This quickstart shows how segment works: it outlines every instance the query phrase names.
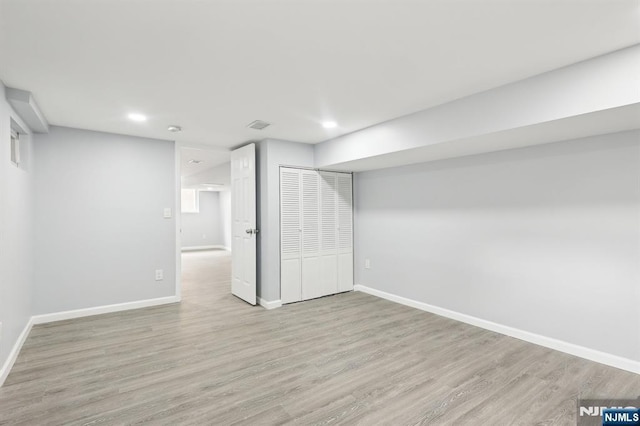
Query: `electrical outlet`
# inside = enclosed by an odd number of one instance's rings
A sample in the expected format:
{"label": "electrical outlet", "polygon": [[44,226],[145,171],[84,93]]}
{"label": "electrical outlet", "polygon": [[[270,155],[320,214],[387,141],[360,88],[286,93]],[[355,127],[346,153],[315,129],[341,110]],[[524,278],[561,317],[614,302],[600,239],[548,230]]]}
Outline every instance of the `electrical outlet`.
{"label": "electrical outlet", "polygon": [[161,269],[159,269],[155,271],[155,279],[156,281],[160,281],[163,280],[163,270]]}
{"label": "electrical outlet", "polygon": [[371,266],[370,259],[366,258],[368,259],[365,259],[365,269],[371,269]]}

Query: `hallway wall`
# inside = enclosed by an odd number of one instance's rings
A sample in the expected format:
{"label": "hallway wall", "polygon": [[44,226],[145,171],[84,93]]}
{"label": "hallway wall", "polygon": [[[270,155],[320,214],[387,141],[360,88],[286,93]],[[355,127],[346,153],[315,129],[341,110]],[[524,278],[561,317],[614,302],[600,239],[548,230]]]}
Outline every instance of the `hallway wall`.
{"label": "hallway wall", "polygon": [[[0,81],[0,386],[8,372],[8,362],[10,358],[10,353],[18,342],[30,319],[34,289],[34,271],[33,196],[34,161],[32,148],[33,140],[27,127],[7,102],[5,96],[5,86]],[[12,119],[26,132],[20,139],[21,163],[17,166],[10,161],[10,132]]]}
{"label": "hallway wall", "polygon": [[225,241],[221,198],[219,192],[213,191],[199,191],[199,212],[193,213],[181,213],[181,227],[182,231],[181,240],[181,245],[183,249],[188,248],[210,246],[216,246],[225,247]]}

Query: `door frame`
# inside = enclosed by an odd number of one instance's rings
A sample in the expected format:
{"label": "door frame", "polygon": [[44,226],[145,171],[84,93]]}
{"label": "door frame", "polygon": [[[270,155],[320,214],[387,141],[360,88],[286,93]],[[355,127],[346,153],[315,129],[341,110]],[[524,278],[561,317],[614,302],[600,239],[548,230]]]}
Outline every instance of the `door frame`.
{"label": "door frame", "polygon": [[[174,210],[173,215],[175,226],[175,254],[176,258],[175,295],[179,303],[182,299],[181,293],[182,283],[181,275],[182,271],[182,248],[181,217],[182,213],[181,208],[181,200],[182,180],[181,176],[182,162],[182,148],[188,148],[206,151],[212,151],[227,152],[227,149],[203,144],[174,141],[174,145],[175,193]],[[219,164],[221,166],[224,162]]]}

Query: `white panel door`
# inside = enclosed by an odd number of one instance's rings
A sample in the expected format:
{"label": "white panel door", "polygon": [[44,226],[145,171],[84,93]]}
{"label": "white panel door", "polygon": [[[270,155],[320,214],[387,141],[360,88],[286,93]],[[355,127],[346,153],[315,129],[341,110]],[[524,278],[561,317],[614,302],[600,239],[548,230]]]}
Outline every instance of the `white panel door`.
{"label": "white panel door", "polygon": [[231,152],[231,159],[232,220],[232,293],[236,296],[253,305],[256,304],[256,188],[255,161],[255,144],[250,144]]}
{"label": "white panel door", "polygon": [[319,175],[316,171],[308,170],[301,170],[301,207],[302,229],[302,299],[306,300],[323,296],[322,288],[320,278],[321,269],[320,266],[320,223],[319,196],[320,180]]}
{"label": "white panel door", "polygon": [[338,292],[338,232],[337,175],[333,172],[324,172],[319,172],[320,178],[320,220],[321,224],[320,271],[319,277],[322,295],[334,294]]}
{"label": "white panel door", "polygon": [[280,246],[281,252],[281,297],[282,303],[302,301],[301,278],[302,269],[301,264],[301,242],[302,234],[301,211],[301,194],[300,169],[280,168],[280,218],[281,240]]}
{"label": "white panel door", "polygon": [[337,173],[338,225],[338,292],[341,292],[353,290],[353,205],[352,182],[352,175],[344,173]]}

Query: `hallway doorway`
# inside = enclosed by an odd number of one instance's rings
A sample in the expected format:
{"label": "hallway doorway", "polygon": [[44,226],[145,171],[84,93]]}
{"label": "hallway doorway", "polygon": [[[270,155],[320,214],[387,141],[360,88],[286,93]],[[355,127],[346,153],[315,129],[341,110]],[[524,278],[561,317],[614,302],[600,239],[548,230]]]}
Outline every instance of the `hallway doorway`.
{"label": "hallway doorway", "polygon": [[236,299],[231,294],[230,290],[231,280],[231,252],[223,249],[210,249],[212,250],[190,251],[182,253],[182,297],[183,303],[191,303],[209,307],[215,306],[215,304],[227,299],[232,300]]}

